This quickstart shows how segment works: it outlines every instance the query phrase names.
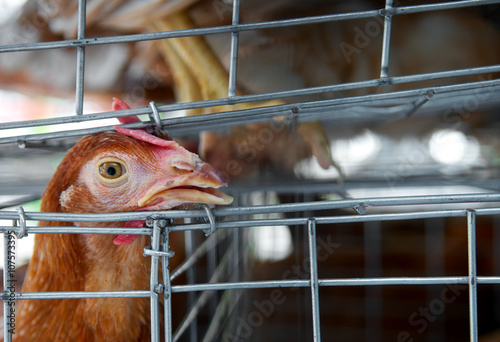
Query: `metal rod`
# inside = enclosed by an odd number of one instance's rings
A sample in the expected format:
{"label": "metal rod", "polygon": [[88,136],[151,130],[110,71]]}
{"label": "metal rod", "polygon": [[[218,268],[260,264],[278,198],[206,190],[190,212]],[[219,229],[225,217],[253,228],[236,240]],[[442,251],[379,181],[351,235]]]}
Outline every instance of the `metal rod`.
{"label": "metal rod", "polygon": [[[396,277],[362,278],[324,279],[318,279],[318,286],[370,286],[393,285],[431,285],[440,284],[444,285],[455,284],[469,284],[469,276],[451,276],[449,277]],[[172,293],[177,293],[193,291],[213,291],[237,289],[278,288],[291,287],[289,288],[302,287],[310,287],[310,280],[280,280],[278,281],[260,281],[238,282],[230,282],[211,284],[210,283],[191,285],[180,285],[172,286]],[[143,291],[95,291],[55,292],[47,292],[15,293],[15,300],[42,299],[73,299],[96,298],[146,298],[150,297],[150,290]],[[500,277],[477,277],[477,284],[500,284]]]}
{"label": "metal rod", "polygon": [[321,339],[320,316],[319,301],[318,269],[317,261],[316,230],[316,219],[309,219],[307,224],[308,228],[309,249],[310,269],[310,280],[312,303],[313,334],[313,341],[317,342],[322,340]]}
{"label": "metal rod", "polygon": [[[322,217],[316,217],[317,224],[333,224],[346,223],[363,222],[384,221],[409,220],[443,217],[464,217],[468,215],[465,210],[444,210],[440,211],[418,212],[405,213],[375,214],[359,216],[344,216]],[[217,223],[217,229],[244,228],[251,226],[268,226],[291,225],[303,225],[307,224],[307,218],[291,218],[289,219],[260,219],[240,221],[222,222]],[[172,226],[172,231],[182,231],[187,229],[194,230],[205,230],[210,225],[206,224],[194,224],[192,225]]]}
{"label": "metal rod", "polygon": [[[305,102],[299,104],[288,104],[202,115],[167,119],[161,121],[162,125],[168,125],[171,132],[176,134],[191,133],[210,128],[206,123],[211,123],[214,129],[220,129],[223,124],[234,126],[236,120],[241,124],[263,122],[271,120],[276,116],[285,115],[299,111],[300,117],[302,121],[333,119],[338,117],[334,110],[324,111],[335,107],[358,103],[366,106],[371,103],[377,104],[381,101],[399,100],[414,96],[420,96],[424,93],[432,91],[438,94],[445,94],[458,91],[485,88],[492,99],[499,98],[495,94],[499,92],[496,87],[500,84],[500,80],[474,82],[463,84],[424,88],[404,91],[349,97],[342,97],[334,99]],[[170,111],[209,107],[240,103],[263,101],[297,96],[318,94],[338,91],[380,86],[384,82],[380,80],[374,80],[327,86],[253,95],[237,96],[230,98],[183,103],[161,106],[157,109],[164,111]],[[0,138],[0,144],[40,141],[49,139],[81,136],[106,131],[114,130],[113,125],[93,128]],[[86,116],[77,116],[73,121],[66,118],[17,122],[0,124],[0,129],[10,129],[18,127],[34,127],[51,122],[55,124],[63,119],[64,123],[87,121]],[[129,111],[102,113],[103,117],[99,117],[95,113],[91,120],[95,120],[104,118],[128,116]],[[500,65],[480,69],[480,73],[493,72],[500,72]],[[144,123],[135,123],[122,126],[133,128],[145,127]],[[373,118],[372,114],[366,114],[365,117]],[[438,103],[437,97],[433,101],[434,105]],[[384,119],[389,119],[391,115],[385,115]],[[406,79],[405,81],[412,82],[417,80]],[[324,110],[320,114],[318,118],[318,110]],[[415,99],[409,99],[409,105]],[[402,116],[398,112],[392,115]],[[393,82],[402,83],[400,79]],[[228,124],[223,119],[230,120]],[[145,110],[140,110],[140,115]],[[411,76],[402,76],[406,78]]]}
{"label": "metal rod", "polygon": [[[364,229],[363,233],[364,241],[365,268],[364,277],[379,277],[382,273],[382,266],[381,229],[382,231],[381,223],[377,221],[364,223]],[[382,335],[380,330],[383,306],[381,287],[367,287],[365,290],[365,332],[366,340],[375,342],[382,340]]]}
{"label": "metal rod", "polygon": [[[444,266],[446,258],[445,256],[446,244],[445,228],[446,224],[445,219],[441,218],[437,219],[425,219],[424,224],[425,254],[425,276],[436,276],[441,274],[445,274],[445,268]],[[441,314],[444,320],[436,320],[433,325],[437,327],[428,333],[433,335],[432,336],[431,340],[441,341],[446,339],[445,327],[446,311]],[[427,301],[431,301],[435,298],[439,298],[442,288],[434,287],[435,286],[426,288]]]}
{"label": "metal rod", "polygon": [[[468,284],[468,276],[451,276],[449,277],[391,277],[369,278],[355,278],[333,279],[318,279],[318,286],[369,286],[392,285],[419,285],[442,284]],[[208,283],[192,285],[180,285],[172,286],[172,292],[177,293],[193,291],[215,291],[237,289],[247,289],[280,288],[291,287],[289,288],[306,287],[310,287],[310,280],[300,280],[281,280],[259,281],[237,282],[230,282]]]}
{"label": "metal rod", "polygon": [[[440,211],[416,212],[402,213],[376,214],[353,216],[349,215],[345,216],[340,216],[318,217],[316,219],[318,224],[333,224],[344,223],[382,221],[408,220],[443,217],[463,217],[467,216],[466,210],[442,210]],[[218,222],[215,228],[220,229],[246,228],[250,226],[265,226],[288,225],[306,225],[308,218],[303,217],[286,219],[281,218],[271,219],[258,219],[223,222]],[[211,227],[209,223],[201,223],[199,224],[189,224],[175,225],[171,226],[171,231],[200,230],[205,230]],[[28,233],[37,233],[40,231],[35,227],[26,229]],[[76,228],[72,233],[78,233],[85,232],[85,229]],[[57,229],[53,229],[46,233],[58,233]],[[0,227],[1,231],[9,230],[9,227]],[[107,229],[105,226],[103,230]]]}
{"label": "metal rod", "polygon": [[218,305],[217,309],[203,338],[202,342],[207,342],[216,341],[220,331],[224,328],[221,323],[224,319],[227,319],[233,316],[233,312],[237,309],[237,306],[241,299],[243,291],[229,292],[231,291],[225,291],[222,296],[221,300],[221,304]]}
{"label": "metal rod", "polygon": [[[153,255],[151,257],[150,291],[150,301],[151,323],[151,342],[160,342],[160,328],[159,305],[158,276],[159,256]],[[153,234],[151,240],[152,251],[160,251],[160,243],[161,231],[158,220],[153,220]]]}
{"label": "metal rod", "polygon": [[477,247],[476,240],[476,214],[474,210],[467,210],[468,234],[468,268],[469,276],[468,274],[469,294],[469,308],[470,330],[470,341],[474,342],[478,342],[478,329],[477,306],[477,270],[476,247]]}
{"label": "metal rod", "polygon": [[139,34],[114,36],[89,38],[47,42],[42,42],[35,44],[20,44],[0,46],[0,53],[7,52],[27,51],[86,46],[123,43],[130,43],[151,40],[155,40],[193,36],[200,36],[218,34],[256,30],[294,26],[298,25],[313,24],[335,21],[375,17],[379,15],[379,10],[367,11],[308,17],[292,19],[271,21],[245,24],[220,26],[203,28],[156,32]]}
{"label": "metal rod", "polygon": [[496,0],[488,1],[482,1],[469,0],[465,1],[453,1],[445,3],[440,3],[420,5],[400,7],[392,8],[393,15],[397,15],[415,13],[431,11],[471,7],[472,6],[479,6],[483,5],[496,4],[500,3],[500,1]]}
{"label": "metal rod", "polygon": [[382,48],[381,67],[380,78],[384,78],[388,77],[389,57],[391,29],[392,23],[392,18],[393,0],[386,0],[384,15],[385,15],[383,37]]}
{"label": "metal rod", "polygon": [[[393,285],[433,285],[440,284],[444,285],[455,284],[460,284],[469,285],[469,276],[451,276],[449,277],[395,277],[361,278],[323,279],[318,279],[318,286],[370,286]],[[208,283],[191,285],[178,285],[172,286],[172,293],[211,291],[238,289],[253,289],[294,287],[310,287],[310,280],[280,280],[278,281],[260,281],[238,282],[229,282],[212,284]],[[144,290],[142,291],[85,291],[63,292],[24,292],[15,294],[15,300],[42,299],[74,299],[97,298],[146,298],[150,297],[150,290]],[[482,276],[476,278],[478,284],[493,284],[500,285],[500,277],[496,276],[487,277]]]}
{"label": "metal rod", "polygon": [[[318,217],[316,219],[317,224],[327,224],[344,223],[382,221],[407,220],[431,218],[446,217],[463,217],[468,215],[466,210],[459,209],[457,210],[447,210],[420,212],[397,213],[360,215],[356,216],[349,215],[345,216]],[[306,225],[308,218],[298,218],[286,219],[281,218],[271,219],[258,219],[238,221],[220,222],[217,223],[217,229],[244,228],[251,226],[300,225]],[[171,231],[200,230],[206,230],[211,224],[203,223],[201,224],[192,224],[174,225],[170,227]],[[55,233],[66,232],[66,230],[59,230],[56,228],[46,231],[37,227],[29,227],[25,230],[29,233],[40,233],[42,230],[45,233]],[[482,215],[487,215],[500,214],[500,208],[489,208],[487,209],[477,209],[475,214]],[[80,227],[74,227],[73,233],[88,233],[87,229]],[[107,233],[115,232],[113,228],[102,227],[101,229]],[[12,227],[0,226],[0,231],[4,232],[9,230]],[[171,218],[166,211],[164,218]],[[132,227],[127,233],[132,233]]]}
{"label": "metal rod", "polygon": [[[163,275],[164,297],[164,321],[165,337],[165,341],[168,342],[172,341],[172,310],[171,306],[172,296],[172,288],[170,276],[170,266],[168,257],[162,257],[162,271]],[[165,253],[169,251],[169,232],[167,228],[163,234],[162,249]]]}
{"label": "metal rod", "polygon": [[[431,195],[417,196],[405,196],[378,198],[361,198],[357,199],[305,202],[272,205],[252,206],[232,208],[220,208],[211,210],[215,217],[247,215],[291,212],[313,210],[348,209],[360,204],[368,208],[373,207],[440,204],[448,204],[490,202],[500,202],[500,193],[481,193],[476,194]],[[96,214],[55,213],[41,212],[25,212],[26,220],[41,221],[84,222],[107,222],[141,220],[145,220],[149,217],[156,219],[173,219],[187,217],[206,217],[206,212],[202,210],[172,210],[161,212],[139,212]],[[151,233],[151,228],[106,228],[110,233],[121,234],[129,233],[146,235]],[[96,228],[87,229],[83,227],[53,227],[53,233],[70,232],[97,233]],[[0,219],[9,220],[16,220],[20,217],[18,211],[0,211]],[[485,208],[476,210],[477,215],[494,215],[500,213],[500,208]],[[45,227],[28,227],[26,232],[31,233],[41,232]],[[443,214],[450,212],[454,214],[460,210],[442,210]],[[422,214],[431,213],[438,213],[438,211],[422,212]],[[6,227],[0,226],[0,228],[13,229],[9,226]],[[226,222],[216,222],[217,226]],[[42,231],[46,234],[50,231]],[[204,226],[209,227],[210,223]],[[353,220],[358,219],[353,216]]]}
{"label": "metal rod", "polygon": [[[76,87],[76,115],[83,115],[84,86],[85,62],[85,45],[77,47]],[[77,39],[81,40],[85,38],[86,22],[86,0],[78,0],[78,22]]]}
{"label": "metal rod", "polygon": [[[220,269],[221,263],[217,261],[217,249],[218,245],[214,246],[216,247],[210,249],[207,251],[206,260],[207,260],[206,271],[207,279],[214,278],[215,273],[219,273],[215,271]],[[218,296],[211,295],[208,302],[208,311],[210,316],[213,316],[216,310],[218,300]],[[220,279],[215,278],[214,280],[215,282]],[[219,232],[215,232],[215,236]]]}
{"label": "metal rod", "polygon": [[[171,273],[171,281],[175,279],[183,273],[188,270],[192,268],[195,263],[210,250],[216,247],[221,240],[227,236],[228,232],[229,231],[223,232],[216,234],[210,235],[201,245],[197,247],[195,251],[191,255],[187,250],[186,252],[189,257]],[[189,233],[186,230],[185,233]]]}
{"label": "metal rod", "polygon": [[[36,43],[38,44],[27,44],[5,45],[0,47],[0,53],[6,52],[23,51],[27,51],[84,46],[134,42],[191,36],[199,36],[224,33],[230,33],[236,31],[247,31],[310,24],[375,17],[379,16],[380,10],[365,11],[301,18],[254,23],[213,27],[161,32],[105,37],[100,37]],[[397,15],[455,8],[460,8],[487,5],[500,3],[499,0],[467,0],[463,1],[455,1],[446,3],[401,7],[393,8],[392,14]]]}
{"label": "metal rod", "polygon": [[[151,235],[151,230],[144,228],[122,228],[100,227],[72,227],[68,226],[64,228],[60,226],[47,227],[41,226],[35,226],[29,227],[25,228],[27,233],[50,234],[54,233],[77,234],[100,234],[111,235],[118,234],[141,235]],[[13,229],[8,226],[0,226],[0,231],[5,232]],[[19,231],[17,226],[14,230]]]}
{"label": "metal rod", "polygon": [[138,290],[136,291],[75,291],[53,292],[28,292],[16,293],[16,300],[47,299],[76,299],[99,298],[146,298],[150,297],[150,290]]}
{"label": "metal rod", "polygon": [[[234,30],[231,34],[230,62],[229,72],[228,93],[228,97],[233,97],[236,95],[237,79],[238,54],[239,38],[239,32]],[[235,26],[239,24],[240,10],[240,0],[233,0],[232,24]]]}
{"label": "metal rod", "polygon": [[[290,104],[210,114],[199,116],[188,116],[172,118],[161,120],[162,125],[166,125],[174,129],[176,125],[187,124],[199,125],[212,121],[219,123],[223,119],[234,120],[265,113],[270,113],[264,118],[272,118],[278,113],[300,110],[301,115],[309,109],[316,109],[324,107],[353,105],[357,103],[364,104],[364,108],[369,108],[365,103],[403,99],[416,96],[420,97],[431,91],[436,95],[470,90],[485,89],[493,95],[500,84],[500,79],[474,82],[393,92],[316,101],[302,102],[299,107],[295,104]],[[148,107],[134,109],[90,114],[83,116],[71,116],[47,119],[0,123],[0,129],[8,129],[32,127],[81,122],[147,114],[153,113]],[[254,95],[235,96],[231,99],[219,99],[171,104],[157,107],[158,111],[169,112],[240,103],[270,100],[295,96],[291,91],[278,92]],[[71,131],[79,134],[72,133],[64,136],[82,135],[95,133],[107,130],[114,130],[113,126],[106,126],[102,127]],[[334,91],[333,86],[302,89],[309,92],[297,95],[313,95],[315,91],[322,92]],[[0,143],[17,142],[31,136],[17,136],[17,139],[9,138],[0,138]],[[147,126],[148,122],[121,125],[128,128],[143,128]],[[500,65],[476,71],[483,72],[492,72],[500,70]],[[63,137],[53,133],[46,133],[47,137]],[[475,72],[474,68],[462,70],[465,72],[470,71]],[[426,77],[431,74],[421,74],[420,77]],[[377,82],[371,84],[377,87]],[[358,82],[343,84],[353,84]],[[409,103],[413,109],[413,104]],[[364,87],[360,84],[359,88]],[[35,137],[40,135],[31,135]]]}
{"label": "metal rod", "polygon": [[[178,341],[191,323],[195,319],[202,308],[208,303],[210,299],[214,297],[215,293],[212,291],[203,291],[197,299],[193,306],[192,306],[175,332],[174,335],[173,341]],[[227,256],[227,252],[226,254],[219,263],[213,273],[209,275],[209,280],[210,284],[220,284],[220,280],[227,271],[227,266],[229,262]],[[211,318],[215,314],[216,308],[214,308],[214,313],[211,313]],[[228,251],[229,252],[233,247],[231,246]],[[199,285],[191,285],[196,287]],[[175,286],[171,288],[173,290]]]}
{"label": "metal rod", "polygon": [[[445,217],[463,217],[467,216],[467,210],[448,210],[421,212],[398,213],[382,214],[375,214],[354,216],[350,215],[344,216],[318,217],[316,219],[317,224],[331,224],[361,222],[386,221],[422,219]],[[217,229],[246,228],[250,226],[265,226],[288,225],[306,225],[308,218],[293,218],[287,219],[277,218],[275,219],[262,219],[222,222],[217,222]],[[175,225],[171,226],[171,231],[200,230],[205,230],[211,226],[205,222],[201,224],[191,224]],[[477,214],[500,214],[500,207],[493,209],[476,209]],[[35,227],[26,229],[28,233],[38,233],[41,231]],[[76,227],[72,233],[79,233],[86,232],[84,228]],[[0,231],[4,232],[9,230],[9,227],[0,226]],[[58,233],[57,228],[44,233]],[[103,226],[103,230],[110,229]]]}
{"label": "metal rod", "polygon": [[412,105],[411,109],[405,114],[405,117],[409,117],[414,113],[426,103],[434,96],[434,92],[430,91],[426,94],[424,94],[424,95],[413,102]]}
{"label": "metal rod", "polygon": [[[185,252],[187,256],[189,256],[183,265],[188,265],[187,261],[195,254],[198,248],[194,249],[194,235],[192,231],[184,231]],[[194,284],[196,281],[196,274],[193,261],[193,263],[186,267],[186,280],[188,284]],[[195,342],[198,341],[197,320],[195,317],[191,323],[189,327],[189,337],[191,342]],[[187,306],[188,310],[194,305],[195,299],[195,293],[189,292],[187,297]],[[187,218],[186,221],[190,222],[194,219]],[[174,280],[174,274],[171,275],[170,280]],[[209,238],[215,237],[212,234]],[[182,275],[182,270],[178,273]],[[173,271],[176,272],[179,268]]]}
{"label": "metal rod", "polygon": [[[3,298],[3,341],[8,342],[12,342],[12,332],[15,332],[15,304],[11,297],[11,293],[15,293],[15,283],[12,285],[11,272],[14,272],[14,269],[9,267],[12,262],[12,252],[11,241],[14,241],[14,253],[15,251],[15,233],[12,231],[4,233],[4,254],[3,277],[3,292],[6,298]],[[14,285],[14,291],[11,291],[10,286]],[[13,222],[13,226],[17,225],[15,219]],[[14,309],[14,313],[10,311]]]}

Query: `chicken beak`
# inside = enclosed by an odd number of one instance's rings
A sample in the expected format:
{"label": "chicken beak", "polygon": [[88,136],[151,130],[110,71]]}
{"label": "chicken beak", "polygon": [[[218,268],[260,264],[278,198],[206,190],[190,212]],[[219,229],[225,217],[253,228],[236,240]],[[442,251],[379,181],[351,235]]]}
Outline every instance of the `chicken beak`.
{"label": "chicken beak", "polygon": [[162,181],[151,189],[148,193],[139,200],[138,204],[141,210],[165,210],[189,203],[198,203],[222,205],[232,204],[233,198],[216,188],[227,186],[227,182],[219,171],[209,164],[198,159],[196,162],[191,163],[186,166],[186,163],[180,164],[175,168],[178,175]]}

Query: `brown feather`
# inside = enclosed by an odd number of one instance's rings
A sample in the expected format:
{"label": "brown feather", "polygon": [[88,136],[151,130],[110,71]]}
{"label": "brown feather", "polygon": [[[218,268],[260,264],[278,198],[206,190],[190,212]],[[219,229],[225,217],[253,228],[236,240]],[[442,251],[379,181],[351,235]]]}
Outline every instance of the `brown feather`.
{"label": "brown feather", "polygon": [[[22,292],[130,290],[146,290],[149,286],[150,259],[142,256],[144,247],[149,244],[149,237],[142,236],[128,246],[113,246],[111,235],[91,235],[87,237],[75,234],[37,234],[35,238],[35,250],[28,269]],[[121,298],[113,299],[19,300],[17,321],[19,329],[15,337],[15,341],[136,341],[143,335],[149,336],[149,307],[147,298]],[[90,157],[106,149],[112,144],[124,149],[139,149],[142,158],[151,157],[146,144],[131,138],[113,133],[102,133],[98,135],[85,137],[70,151],[57,170],[42,198],[42,212],[103,212],[102,208],[92,208],[90,195],[71,202],[75,205],[63,209],[59,199],[61,193],[77,183],[78,172]],[[68,222],[39,222],[43,226],[73,226]],[[88,225],[116,226],[120,223],[93,223]],[[91,239],[92,243],[86,243],[85,239]]]}
{"label": "brown feather", "polygon": [[[217,170],[174,142],[168,144],[144,131],[125,130],[127,134],[115,133],[102,133],[82,138],[68,153],[57,169],[42,197],[41,211],[47,212],[90,213],[107,213],[144,210],[165,210],[187,203],[230,204],[232,198],[215,189],[227,183]],[[147,290],[150,286],[150,258],[143,255],[144,247],[151,244],[150,236],[90,234],[36,234],[34,254],[28,268],[22,292],[99,291],[116,291]],[[149,298],[92,298],[84,299],[22,300],[19,304],[15,341],[145,341],[150,339],[150,323]],[[39,222],[43,226],[76,226],[131,227],[125,222]],[[116,167],[112,174],[103,171],[102,167],[108,163]],[[183,251],[170,262],[174,266]]]}

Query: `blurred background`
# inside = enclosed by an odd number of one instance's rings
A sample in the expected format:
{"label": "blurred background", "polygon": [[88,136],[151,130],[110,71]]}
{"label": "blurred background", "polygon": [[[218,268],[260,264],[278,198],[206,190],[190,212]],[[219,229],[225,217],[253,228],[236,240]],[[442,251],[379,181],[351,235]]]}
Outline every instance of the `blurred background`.
{"label": "blurred background", "polygon": [[[325,1],[317,0],[241,1],[238,23],[256,25],[239,31],[235,83],[228,82],[232,62],[231,42],[235,35],[228,32],[158,40],[154,32],[220,27],[234,23],[232,0],[87,1],[85,39],[84,72],[79,74],[82,52],[69,45],[51,46],[42,44],[78,38],[78,2],[66,0],[0,1],[0,208],[8,211],[22,204],[27,212],[39,210],[39,198],[64,153],[82,136],[58,134],[115,125],[117,119],[78,120],[82,117],[109,111],[113,95],[125,99],[133,108],[144,107],[154,100],[158,106],[197,103],[196,109],[175,107],[160,114],[163,120],[189,116],[242,111],[242,115],[194,124],[167,126],[167,132],[217,167],[227,176],[236,207],[362,198],[499,193],[500,145],[500,1],[444,2],[401,0],[392,2],[395,12],[383,1]],[[319,278],[467,276],[467,234],[465,217],[323,225],[318,230],[318,245],[328,252],[318,263]],[[349,341],[469,341],[468,288],[450,285],[322,287],[320,291],[322,340]],[[197,320],[179,340],[202,340],[269,341],[312,340],[310,289],[285,289],[278,298],[271,288],[213,294]],[[274,280],[309,277],[309,270],[301,266],[308,252],[306,231],[303,226],[246,227],[234,238],[221,234],[218,246],[198,264],[194,276],[197,282],[209,281],[213,263],[219,264],[227,252],[235,255],[238,271],[226,269],[226,280]],[[478,217],[478,276],[500,275],[500,240],[498,216]],[[500,294],[498,285],[480,285],[478,317],[481,341],[500,341],[495,332],[500,326]],[[369,208],[369,214],[454,209],[496,207],[498,203],[476,203]],[[270,215],[275,218],[359,215],[353,210],[328,210],[324,211]],[[232,302],[233,317],[224,316],[214,329],[210,322],[218,303]],[[18,241],[19,266],[28,262],[32,250],[32,235]],[[205,101],[233,96],[242,100],[236,105],[215,107]],[[391,34],[384,39],[384,15],[393,13]],[[267,318],[261,322],[248,323],[255,309]],[[198,246],[206,239],[201,233],[186,238]],[[269,107],[269,114],[252,116],[252,110]],[[271,298],[277,299],[268,315],[263,306]],[[284,23],[303,20],[300,24],[258,26],[262,23]],[[80,74],[85,76],[81,87],[76,86]],[[112,44],[91,42],[109,38]],[[122,39],[146,33],[139,39]]]}

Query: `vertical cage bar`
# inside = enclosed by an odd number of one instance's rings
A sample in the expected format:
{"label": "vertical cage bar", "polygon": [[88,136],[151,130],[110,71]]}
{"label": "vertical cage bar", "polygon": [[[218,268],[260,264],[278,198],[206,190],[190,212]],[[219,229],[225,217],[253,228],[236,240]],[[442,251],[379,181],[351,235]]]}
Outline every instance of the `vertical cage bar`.
{"label": "vertical cage bar", "polygon": [[[83,115],[84,83],[85,61],[85,46],[78,46],[77,49],[77,59],[76,82],[76,115]],[[85,38],[86,22],[86,0],[78,0],[78,24],[77,39],[81,39]]]}
{"label": "vertical cage bar", "polygon": [[[9,314],[11,306],[9,304],[9,296],[11,279],[9,269],[9,240],[10,233],[7,231],[4,235],[4,252],[3,287],[3,291],[5,298],[3,298],[3,324],[4,328],[3,341],[6,342],[12,342],[12,334],[9,328],[10,324],[9,320],[10,320]],[[16,226],[16,220],[13,221],[13,226]]]}
{"label": "vertical cage bar", "polygon": [[[216,245],[207,252],[207,279],[211,279],[214,275],[216,271],[217,267],[217,249],[218,245]],[[215,295],[209,297],[208,301],[208,305],[209,315],[213,315],[215,312],[217,307],[218,299],[219,298],[218,293],[213,294]]]}
{"label": "vertical cage bar", "polygon": [[392,16],[391,11],[393,7],[393,0],[386,0],[385,11],[381,12],[385,15],[384,23],[383,40],[382,46],[381,67],[380,77],[383,78],[388,77],[389,55],[390,45],[390,41],[392,22]]}
{"label": "vertical cage bar", "polygon": [[[152,254],[151,257],[150,289],[150,302],[151,324],[151,342],[160,342],[159,333],[160,329],[159,310],[159,296],[157,291],[158,281],[158,276],[159,256]],[[152,251],[158,251],[160,247],[160,228],[158,220],[153,220],[153,232],[151,244]]]}
{"label": "vertical cage bar", "polygon": [[[231,42],[230,59],[229,78],[228,93],[228,97],[236,96],[236,85],[237,73],[238,57],[239,35],[239,31],[231,32]],[[232,25],[239,25],[240,7],[240,0],[233,0]]]}
{"label": "vertical cage bar", "polygon": [[[172,341],[172,331],[171,308],[171,289],[170,272],[169,257],[165,255],[162,259],[162,267],[164,290],[164,317],[165,337],[165,341],[168,342]],[[162,252],[169,252],[169,233],[167,228],[163,236],[162,247]]]}
{"label": "vertical cage bar", "polygon": [[477,307],[477,280],[476,245],[476,212],[473,210],[467,210],[468,232],[468,266],[469,276],[468,274],[469,282],[469,308],[470,330],[470,342],[478,342],[478,330]]}
{"label": "vertical cage bar", "polygon": [[[194,252],[194,245],[193,240],[194,236],[192,231],[186,230],[184,231],[185,249],[186,255],[191,256]],[[189,327],[190,333],[190,341],[194,342],[198,341],[197,326],[197,318],[194,318]],[[186,279],[188,284],[194,284],[195,282],[196,276],[193,265],[186,270]],[[187,306],[190,310],[194,304],[195,300],[195,294],[192,292],[188,292],[187,297],[188,295],[188,301]],[[186,218],[187,223],[194,223],[191,218]]]}
{"label": "vertical cage bar", "polygon": [[[425,267],[425,274],[429,277],[434,277],[445,274],[445,256],[444,251],[446,250],[445,239],[445,218],[434,218],[424,220],[425,234],[424,233],[425,242],[425,258],[426,262]],[[437,327],[434,329],[430,329],[428,333],[430,341],[442,341],[446,340],[445,325],[446,309],[441,315],[445,320],[437,320],[433,322],[433,326]],[[429,302],[441,295],[442,288],[438,288],[434,286],[427,286],[427,300]]]}
{"label": "vertical cage bar", "polygon": [[[500,274],[500,233],[498,229],[500,226],[500,218],[497,214],[492,217],[493,223],[493,235],[492,239],[493,243],[493,264],[494,274],[496,275]],[[496,321],[500,320],[500,289],[497,285],[494,288],[495,299],[494,306],[494,318]]]}
{"label": "vertical cage bar", "polygon": [[310,265],[311,287],[312,307],[313,329],[313,341],[321,341],[320,322],[319,297],[318,271],[317,266],[317,249],[316,245],[317,241],[316,236],[316,221],[314,218],[308,220],[309,254],[310,252]]}
{"label": "vertical cage bar", "polygon": [[[373,278],[382,276],[382,251],[381,246],[382,242],[381,233],[382,225],[380,221],[365,222],[363,228],[365,263],[365,269],[364,273],[366,278]],[[365,288],[365,332],[366,340],[374,342],[382,341],[382,335],[381,328],[382,324],[381,320],[383,307],[382,296],[382,288],[377,286],[369,286]]]}

